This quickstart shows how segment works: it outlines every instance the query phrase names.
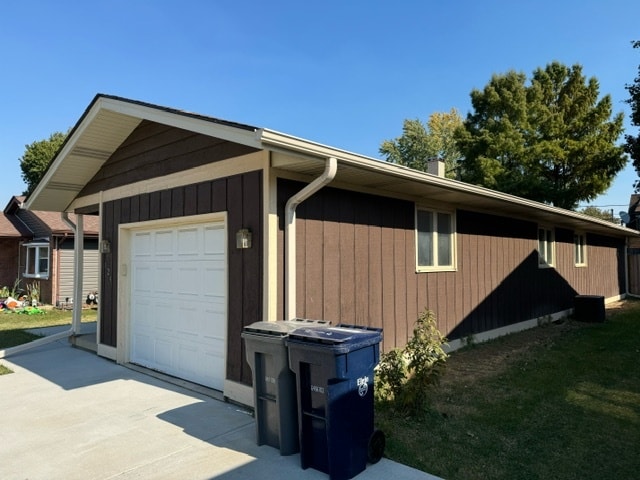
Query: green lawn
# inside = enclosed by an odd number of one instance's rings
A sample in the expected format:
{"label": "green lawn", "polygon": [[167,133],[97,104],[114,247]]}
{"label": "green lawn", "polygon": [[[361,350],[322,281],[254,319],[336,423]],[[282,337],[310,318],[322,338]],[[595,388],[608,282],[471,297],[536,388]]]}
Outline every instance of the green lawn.
{"label": "green lawn", "polygon": [[430,393],[432,408],[421,418],[408,418],[390,408],[378,407],[376,413],[377,427],[386,432],[387,440],[386,457],[448,479],[605,479],[640,478],[640,301],[626,301],[624,309],[612,314],[604,324],[586,324],[570,320],[560,325],[549,325],[453,353],[440,386]]}
{"label": "green lawn", "polygon": [[[46,309],[43,314],[28,315],[24,313],[18,313],[5,310],[0,311],[0,349],[3,349],[29,342],[40,337],[27,332],[24,330],[61,325],[70,325],[72,318],[72,312],[68,310],[50,309]],[[84,309],[82,315],[82,322],[90,322],[96,320],[97,311],[93,309]],[[10,370],[0,364],[0,375],[11,372]]]}

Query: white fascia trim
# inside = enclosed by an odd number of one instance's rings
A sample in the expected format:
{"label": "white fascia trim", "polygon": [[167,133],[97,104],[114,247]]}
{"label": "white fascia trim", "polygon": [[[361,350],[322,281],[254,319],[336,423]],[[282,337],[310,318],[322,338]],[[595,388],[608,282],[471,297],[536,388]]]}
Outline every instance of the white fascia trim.
{"label": "white fascia trim", "polygon": [[117,113],[150,121],[218,138],[256,148],[261,148],[259,137],[257,132],[210,121],[181,114],[152,107],[110,98],[100,98],[96,103],[98,109],[110,110]]}
{"label": "white fascia trim", "polygon": [[408,180],[432,185],[451,190],[480,196],[561,216],[577,219],[583,222],[600,225],[628,236],[640,236],[640,232],[586,215],[497,191],[415,170],[387,162],[331,147],[272,130],[261,129],[260,136],[265,149],[270,146],[272,150],[288,152],[294,152],[317,159],[324,159],[332,156],[337,158],[340,163],[379,172]]}

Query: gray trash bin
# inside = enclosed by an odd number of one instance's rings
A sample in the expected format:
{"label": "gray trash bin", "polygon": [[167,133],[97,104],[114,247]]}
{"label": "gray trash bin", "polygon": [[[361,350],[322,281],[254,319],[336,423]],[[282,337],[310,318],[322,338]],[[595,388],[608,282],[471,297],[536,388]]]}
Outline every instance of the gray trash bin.
{"label": "gray trash bin", "polygon": [[330,322],[319,320],[296,319],[287,321],[267,322],[257,322],[245,327],[241,335],[244,340],[246,349],[246,359],[252,371],[255,416],[256,420],[256,440],[258,445],[266,444],[279,449],[282,455],[290,455],[299,452],[299,440],[296,383],[295,374],[289,368],[288,352],[285,342],[289,332],[302,327],[309,328],[330,326]]}

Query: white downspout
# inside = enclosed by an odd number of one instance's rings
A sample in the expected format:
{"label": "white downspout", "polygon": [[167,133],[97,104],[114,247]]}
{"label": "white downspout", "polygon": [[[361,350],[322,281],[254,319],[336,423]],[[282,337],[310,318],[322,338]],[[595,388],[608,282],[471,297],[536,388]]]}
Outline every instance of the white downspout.
{"label": "white downspout", "polygon": [[297,206],[333,180],[337,172],[337,160],[334,156],[326,159],[325,169],[323,173],[313,181],[291,197],[287,202],[285,208],[285,319],[291,320],[296,318],[296,225],[295,223]]}
{"label": "white downspout", "polygon": [[83,264],[84,252],[84,237],[83,214],[76,214],[76,225],[71,221],[67,212],[62,212],[61,215],[63,221],[71,228],[74,233],[74,283],[72,329],[74,335],[81,334],[82,296],[83,274],[84,268]]}

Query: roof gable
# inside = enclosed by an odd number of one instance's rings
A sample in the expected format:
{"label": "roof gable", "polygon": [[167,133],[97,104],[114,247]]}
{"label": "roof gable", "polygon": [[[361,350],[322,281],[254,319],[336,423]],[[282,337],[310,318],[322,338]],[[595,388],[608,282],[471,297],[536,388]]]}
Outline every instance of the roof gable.
{"label": "roof gable", "polygon": [[83,188],[122,143],[144,119],[158,123],[176,127],[259,148],[255,133],[257,128],[214,118],[108,95],[98,94],[91,103],[72,130],[41,180],[27,200],[26,207],[31,210],[65,211]]}
{"label": "roof gable", "polygon": [[[41,237],[45,237],[59,235],[72,235],[74,232],[67,223],[63,221],[60,212],[37,211],[25,210],[22,206],[25,197],[17,196],[13,196],[0,216],[0,236],[7,237],[18,237],[22,238]],[[99,218],[96,216],[87,216],[83,218],[84,235],[98,235],[99,231]],[[69,218],[72,222],[76,223],[76,216],[70,213]]]}

